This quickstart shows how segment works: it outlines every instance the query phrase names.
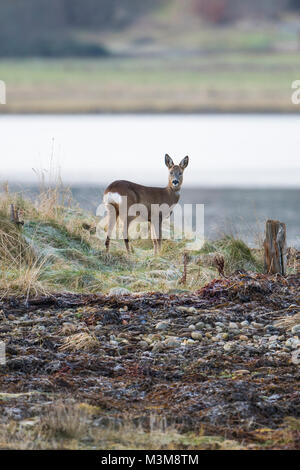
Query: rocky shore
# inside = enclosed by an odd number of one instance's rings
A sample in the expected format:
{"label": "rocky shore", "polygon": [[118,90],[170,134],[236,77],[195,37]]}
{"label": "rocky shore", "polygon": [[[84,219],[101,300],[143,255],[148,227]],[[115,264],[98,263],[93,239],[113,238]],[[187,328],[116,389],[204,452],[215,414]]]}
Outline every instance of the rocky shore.
{"label": "rocky shore", "polygon": [[[254,448],[299,448],[300,425],[288,441],[282,438],[273,441],[271,436],[285,428],[285,419],[300,419],[300,275],[291,275],[286,278],[259,274],[237,273],[229,278],[215,280],[194,293],[176,292],[172,294],[150,293],[128,294],[116,291],[108,295],[96,295],[66,294],[43,297],[26,302],[20,298],[3,298],[0,304],[0,341],[6,342],[6,364],[1,366],[0,385],[0,425],[5,427],[9,423],[18,426],[24,424],[34,429],[57,402],[81,404],[92,409],[89,419],[89,429],[102,429],[122,425],[129,422],[148,430],[153,417],[162,420],[181,434],[205,432],[205,435],[220,436]],[[2,442],[1,448],[9,446]]]}

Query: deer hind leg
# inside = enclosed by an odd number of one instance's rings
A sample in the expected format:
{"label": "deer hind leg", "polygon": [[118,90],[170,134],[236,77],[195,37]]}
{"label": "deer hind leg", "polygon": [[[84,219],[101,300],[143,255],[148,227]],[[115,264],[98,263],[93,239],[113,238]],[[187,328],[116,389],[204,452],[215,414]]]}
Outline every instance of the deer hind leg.
{"label": "deer hind leg", "polygon": [[106,250],[107,254],[109,252],[110,242],[111,237],[114,229],[118,220],[119,212],[118,208],[109,204],[107,207],[108,211],[108,224],[107,237],[105,242]]}
{"label": "deer hind leg", "polygon": [[154,224],[151,223],[151,238],[153,243],[154,251],[154,255],[157,255],[159,246],[158,242],[158,238],[156,232],[156,230]]}
{"label": "deer hind leg", "polygon": [[123,237],[126,249],[129,254],[130,252],[129,238],[128,233],[131,222],[136,218],[132,216],[127,216],[127,219],[125,224],[124,221],[122,221],[123,225]]}

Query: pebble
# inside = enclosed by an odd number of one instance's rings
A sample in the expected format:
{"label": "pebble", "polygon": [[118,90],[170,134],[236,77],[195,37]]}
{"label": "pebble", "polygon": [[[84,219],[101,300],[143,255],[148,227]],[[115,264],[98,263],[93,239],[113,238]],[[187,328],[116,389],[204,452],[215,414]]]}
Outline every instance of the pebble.
{"label": "pebble", "polygon": [[201,340],[202,338],[202,334],[201,332],[196,330],[197,331],[192,331],[191,336],[192,339],[197,340]]}
{"label": "pebble", "polygon": [[298,349],[296,348],[300,347],[300,339],[296,337],[292,337],[294,338],[289,338],[285,343],[285,345],[289,348],[294,349]]}
{"label": "pebble", "polygon": [[191,324],[193,325],[189,325],[188,329],[189,327],[189,330],[196,330],[196,329],[195,325]]}
{"label": "pebble", "polygon": [[176,348],[181,346],[181,341],[176,337],[168,337],[164,342],[164,343],[166,347],[171,349],[172,348]]}
{"label": "pebble", "polygon": [[298,324],[294,326],[291,331],[293,335],[300,335],[300,324]]}
{"label": "pebble", "polygon": [[242,322],[241,321],[241,326],[244,327],[245,327],[249,326],[249,322],[246,320]]}
{"label": "pebble", "polygon": [[229,329],[239,329],[239,325],[238,327],[237,323],[234,322],[230,322],[228,326]]}
{"label": "pebble", "polygon": [[158,351],[156,352],[162,351],[165,347],[165,346],[162,342],[158,341],[154,343],[152,347],[152,351],[154,352]]}
{"label": "pebble", "polygon": [[179,306],[181,307],[177,307],[177,309],[183,312],[193,313],[197,313],[197,309],[195,307],[191,307]]}
{"label": "pebble", "polygon": [[165,321],[163,321],[158,323],[157,323],[155,327],[156,329],[161,330],[165,330],[169,328],[169,322]]}
{"label": "pebble", "polygon": [[264,327],[264,325],[260,323],[254,322],[252,322],[251,325],[254,329],[255,328],[259,329]]}
{"label": "pebble", "polygon": [[115,288],[110,289],[109,294],[109,296],[121,296],[125,295],[130,294],[130,291],[128,289],[124,288],[115,287]]}
{"label": "pebble", "polygon": [[291,362],[296,365],[300,365],[300,349],[298,349],[292,353],[292,355]]}
{"label": "pebble", "polygon": [[235,343],[233,342],[230,342],[226,343],[223,347],[224,351],[229,352],[233,350],[235,346]]}
{"label": "pebble", "polygon": [[248,337],[244,335],[240,335],[239,338],[241,341],[248,341]]}
{"label": "pebble", "polygon": [[199,323],[195,323],[197,324],[195,325],[197,329],[200,329],[205,328],[205,323],[203,322],[197,322]]}
{"label": "pebble", "polygon": [[246,375],[250,374],[250,371],[242,369],[240,370],[238,370],[234,371],[234,374],[237,375]]}

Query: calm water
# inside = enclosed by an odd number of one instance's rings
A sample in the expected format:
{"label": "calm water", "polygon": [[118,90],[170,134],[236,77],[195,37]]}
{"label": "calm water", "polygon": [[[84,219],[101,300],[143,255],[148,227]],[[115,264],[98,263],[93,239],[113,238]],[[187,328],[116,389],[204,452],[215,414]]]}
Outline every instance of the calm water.
{"label": "calm water", "polygon": [[300,194],[300,116],[274,115],[122,115],[85,115],[79,116],[0,116],[0,180],[19,181],[15,188],[22,191],[26,185],[34,192],[30,182],[35,177],[32,168],[47,170],[45,174],[49,177],[49,163],[51,159],[52,175],[59,166],[63,181],[71,185],[75,197],[83,207],[94,212],[100,201],[103,188],[114,179],[129,179],[140,183],[161,186],[167,181],[167,170],[164,165],[164,154],[169,153],[176,162],[188,154],[191,162],[185,173],[181,203],[205,203],[205,227],[206,237],[213,238],[225,233],[235,233],[253,244],[262,232],[267,218],[278,219],[287,223],[289,244],[300,247],[300,223],[299,216]]}

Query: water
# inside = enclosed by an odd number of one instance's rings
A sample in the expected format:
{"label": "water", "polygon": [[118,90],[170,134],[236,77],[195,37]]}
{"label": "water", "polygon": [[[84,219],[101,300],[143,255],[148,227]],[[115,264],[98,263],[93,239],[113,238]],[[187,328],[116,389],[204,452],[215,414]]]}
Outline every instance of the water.
{"label": "water", "polygon": [[265,221],[269,218],[281,220],[287,224],[289,244],[300,248],[300,223],[299,219],[300,187],[300,161],[299,157],[300,139],[300,116],[274,115],[126,115],[119,116],[106,115],[74,116],[0,116],[0,152],[1,159],[0,180],[19,181],[13,188],[21,191],[26,187],[35,192],[31,182],[35,176],[31,168],[49,169],[49,159],[54,167],[60,167],[63,181],[71,185],[75,197],[83,207],[95,213],[105,186],[115,179],[126,179],[145,184],[163,186],[167,179],[167,170],[164,165],[164,154],[169,153],[176,162],[188,154],[191,163],[185,172],[181,203],[205,203],[205,233],[207,238],[216,238],[225,233],[233,233],[254,244],[258,237],[262,237]]}
{"label": "water", "polygon": [[105,185],[115,179],[131,179],[139,183],[162,185],[167,181],[167,170],[164,164],[164,154],[169,153],[176,163],[186,155],[190,155],[190,164],[185,173],[184,185],[192,187],[300,187],[300,161],[299,157],[300,139],[300,116],[292,115],[126,115],[119,116],[106,115],[81,115],[77,116],[0,116],[0,147],[1,157],[0,178],[10,178],[28,180],[33,178],[32,168],[48,168],[51,155],[55,166],[60,166],[63,180],[69,182]]}

